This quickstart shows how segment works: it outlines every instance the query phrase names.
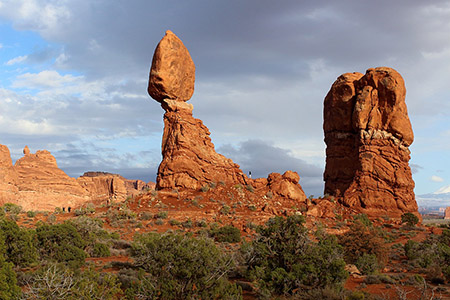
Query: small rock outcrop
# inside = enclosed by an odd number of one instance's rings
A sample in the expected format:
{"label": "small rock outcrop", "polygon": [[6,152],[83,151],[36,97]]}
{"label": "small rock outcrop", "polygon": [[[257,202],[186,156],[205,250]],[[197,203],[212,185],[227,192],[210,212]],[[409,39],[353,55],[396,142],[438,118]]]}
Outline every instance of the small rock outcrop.
{"label": "small rock outcrop", "polygon": [[406,212],[419,213],[414,193],[414,183],[409,165],[410,155],[409,147],[413,141],[414,137],[405,102],[406,91],[403,79],[397,71],[386,67],[368,69],[366,74],[356,73],[347,73],[340,76],[333,84],[324,101],[324,128],[326,148],[326,166],[324,174],[325,186],[324,193],[338,197],[344,205],[358,209],[370,215],[386,215],[397,217]]}
{"label": "small rock outcrop", "polygon": [[283,175],[276,173],[270,173],[268,176],[267,181],[269,189],[273,194],[277,195],[293,200],[302,202],[306,200],[306,196],[302,188],[299,183],[300,177],[297,172],[290,171],[286,171]]}

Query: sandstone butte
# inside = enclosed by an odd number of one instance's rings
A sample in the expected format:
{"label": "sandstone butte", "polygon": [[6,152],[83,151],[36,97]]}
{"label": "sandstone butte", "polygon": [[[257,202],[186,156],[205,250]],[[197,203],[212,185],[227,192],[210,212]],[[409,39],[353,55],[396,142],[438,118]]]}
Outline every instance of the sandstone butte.
{"label": "sandstone butte", "polygon": [[450,207],[446,207],[445,211],[444,212],[444,219],[450,219]]}
{"label": "sandstone butte", "polygon": [[103,201],[113,200],[118,201],[123,201],[130,195],[135,194],[148,187],[143,181],[128,180],[118,175],[103,173],[87,173],[77,179],[70,177],[58,167],[56,160],[48,151],[44,150],[31,153],[28,147],[24,147],[24,156],[16,161],[13,166],[9,150],[5,145],[0,145],[0,206],[7,202],[20,205],[25,210],[52,210],[56,207],[76,207],[81,206],[87,202],[96,200]]}
{"label": "sandstone butte", "polygon": [[251,185],[256,188],[265,188],[282,197],[300,202],[306,202],[306,197],[299,183],[299,174],[288,170],[284,175],[274,173],[270,174],[268,179],[252,180],[245,175],[236,163],[215,151],[215,147],[211,140],[209,131],[202,121],[193,117],[193,105],[186,102],[193,96],[195,77],[195,66],[188,51],[180,39],[170,31],[166,31],[165,35],[157,46],[154,53],[149,76],[148,92],[150,96],[160,103],[165,112],[164,117],[164,130],[162,140],[162,161],[159,166],[156,185],[157,189],[173,189],[177,188],[194,189],[199,189],[207,184],[215,183]]}
{"label": "sandstone butte", "polygon": [[326,147],[326,166],[324,174],[325,187],[324,193],[338,197],[339,201],[346,206],[354,208],[371,216],[384,216],[399,217],[402,213],[409,212],[419,215],[414,193],[414,183],[409,165],[410,155],[409,147],[413,141],[414,137],[405,102],[406,91],[404,81],[400,74],[391,68],[381,67],[368,69],[365,75],[358,73],[347,73],[340,76],[333,84],[324,101],[324,121],[323,125]]}

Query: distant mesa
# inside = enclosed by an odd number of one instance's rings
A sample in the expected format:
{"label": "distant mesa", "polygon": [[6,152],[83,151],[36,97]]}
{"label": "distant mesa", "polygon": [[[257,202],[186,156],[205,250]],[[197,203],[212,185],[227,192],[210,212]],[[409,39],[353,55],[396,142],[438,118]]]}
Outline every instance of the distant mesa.
{"label": "distant mesa", "polygon": [[[293,176],[294,172],[278,176],[274,175],[268,179],[252,180],[245,175],[237,164],[224,156],[216,152],[210,137],[210,132],[201,120],[194,118],[192,114],[193,106],[185,102],[190,99],[194,91],[195,67],[187,49],[178,37],[170,31],[167,31],[155,50],[150,71],[148,90],[149,95],[160,103],[165,112],[164,117],[164,131],[162,141],[162,154],[163,158],[158,170],[156,186],[159,189],[173,189],[178,188],[199,189],[206,184],[222,182],[226,184],[235,184],[252,185],[274,189],[276,193],[297,201],[305,201],[306,197],[301,187],[298,183],[299,175]],[[289,189],[285,191],[279,190],[285,188]]]}
{"label": "distant mesa", "polygon": [[405,102],[406,91],[403,79],[399,73],[393,69],[385,67],[367,69],[365,75],[358,73],[347,73],[340,76],[333,84],[324,101],[324,128],[326,148],[326,166],[324,174],[325,186],[324,193],[339,197],[340,201],[345,205],[354,208],[373,216],[380,216],[384,214],[397,217],[406,212],[419,213],[414,193],[414,183],[409,165],[410,155],[409,147],[413,141],[414,137]]}

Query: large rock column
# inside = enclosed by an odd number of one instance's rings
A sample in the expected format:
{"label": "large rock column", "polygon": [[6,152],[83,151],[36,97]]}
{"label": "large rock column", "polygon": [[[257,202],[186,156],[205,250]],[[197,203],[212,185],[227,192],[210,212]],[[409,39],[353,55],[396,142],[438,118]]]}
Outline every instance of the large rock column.
{"label": "large rock column", "polygon": [[410,155],[409,147],[413,141],[414,137],[405,102],[406,91],[403,79],[397,71],[386,67],[368,69],[366,74],[356,73],[347,73],[340,76],[333,84],[324,101],[324,124],[325,142],[327,146],[326,155],[326,166],[324,174],[325,186],[324,193],[337,196],[344,205],[358,209],[370,215],[386,215],[397,217],[406,212],[417,212],[417,205],[414,193],[414,183],[409,165]]}

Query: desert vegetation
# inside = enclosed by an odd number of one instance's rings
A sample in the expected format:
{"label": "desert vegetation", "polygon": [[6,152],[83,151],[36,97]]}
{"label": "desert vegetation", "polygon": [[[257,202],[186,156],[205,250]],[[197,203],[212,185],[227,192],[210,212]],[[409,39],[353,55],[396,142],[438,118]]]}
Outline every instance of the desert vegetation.
{"label": "desert vegetation", "polygon": [[[365,214],[337,216],[334,221],[317,222],[298,213],[270,218],[265,222],[243,226],[244,231],[219,219],[217,223],[206,219],[179,218],[168,203],[162,210],[159,204],[155,211],[134,212],[132,203],[139,200],[132,199],[127,203],[104,207],[91,207],[95,213],[81,214],[34,212],[30,214],[13,205],[1,209],[0,224],[0,299],[267,299],[407,299],[412,295],[422,295],[420,299],[443,299],[450,276],[450,229],[442,228],[438,233],[430,233],[411,215],[403,215],[400,221],[394,222],[388,218],[370,219]],[[222,213],[223,203],[212,202],[217,206],[217,215],[223,218],[231,217]],[[243,205],[235,207],[251,212],[255,212]],[[53,214],[56,219],[51,223],[46,221]],[[374,287],[382,292],[373,294]],[[166,228],[155,233],[154,228]],[[337,234],[331,232],[337,228],[341,231]]]}

